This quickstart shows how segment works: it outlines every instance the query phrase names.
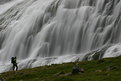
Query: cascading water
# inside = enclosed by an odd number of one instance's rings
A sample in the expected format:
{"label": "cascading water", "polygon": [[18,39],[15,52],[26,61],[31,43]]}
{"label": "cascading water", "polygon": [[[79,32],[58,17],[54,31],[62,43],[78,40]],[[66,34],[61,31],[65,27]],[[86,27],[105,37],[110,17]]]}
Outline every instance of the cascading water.
{"label": "cascading water", "polygon": [[39,66],[44,65],[74,61],[77,59],[84,60],[91,60],[96,58],[100,59],[101,58],[117,56],[121,55],[121,43],[120,45],[121,39],[121,0],[13,0],[6,3],[0,5],[0,67],[0,72],[9,71],[11,68],[10,60],[12,56],[17,56],[18,60],[19,69],[26,68],[35,67]]}

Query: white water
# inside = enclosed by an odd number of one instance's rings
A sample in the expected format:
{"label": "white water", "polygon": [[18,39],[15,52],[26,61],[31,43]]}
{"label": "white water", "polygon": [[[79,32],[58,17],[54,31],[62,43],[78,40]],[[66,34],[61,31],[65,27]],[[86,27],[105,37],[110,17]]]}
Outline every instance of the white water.
{"label": "white water", "polygon": [[18,60],[19,69],[34,67],[45,65],[50,65],[50,64],[67,62],[74,61],[79,58],[81,62],[82,59],[83,61],[84,56],[94,50],[102,48],[105,44],[105,46],[111,45],[110,47],[106,49],[103,56],[101,58],[117,56],[121,55],[121,51],[120,50],[121,46],[120,41],[121,43],[121,0],[67,0],[13,0],[9,2],[2,5],[0,5],[0,60],[0,72],[9,71],[11,68],[10,60],[12,56],[17,56]]}

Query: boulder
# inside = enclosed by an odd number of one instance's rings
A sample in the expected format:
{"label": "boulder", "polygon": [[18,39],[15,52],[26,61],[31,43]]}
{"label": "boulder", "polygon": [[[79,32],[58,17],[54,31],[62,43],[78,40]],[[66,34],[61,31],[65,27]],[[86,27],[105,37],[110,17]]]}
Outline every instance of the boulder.
{"label": "boulder", "polygon": [[84,73],[84,69],[77,66],[74,66],[72,69],[72,74],[83,73]]}

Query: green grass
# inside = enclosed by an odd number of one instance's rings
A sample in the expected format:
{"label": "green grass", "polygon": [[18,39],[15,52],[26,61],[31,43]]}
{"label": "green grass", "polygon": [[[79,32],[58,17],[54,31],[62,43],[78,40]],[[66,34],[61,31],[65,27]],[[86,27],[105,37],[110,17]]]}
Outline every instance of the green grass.
{"label": "green grass", "polygon": [[[77,63],[71,63],[57,64],[49,66],[38,67],[36,68],[20,70],[21,71],[15,71],[7,72],[0,74],[0,78],[4,78],[7,81],[121,81],[121,55],[120,57],[104,59],[95,61],[90,61],[80,62],[78,63],[80,67],[84,68],[85,72],[80,74],[70,75],[65,75],[71,72],[72,71],[72,67]],[[62,72],[64,73],[57,76],[54,75],[60,72]],[[109,68],[110,66],[114,68],[110,69]]]}

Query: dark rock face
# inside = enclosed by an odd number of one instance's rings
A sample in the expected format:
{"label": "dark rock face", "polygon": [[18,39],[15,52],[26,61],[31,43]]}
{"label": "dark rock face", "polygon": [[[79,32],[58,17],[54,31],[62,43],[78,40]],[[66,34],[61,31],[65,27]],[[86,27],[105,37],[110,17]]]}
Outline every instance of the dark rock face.
{"label": "dark rock face", "polygon": [[0,0],[0,4],[3,4],[10,1],[12,0]]}

